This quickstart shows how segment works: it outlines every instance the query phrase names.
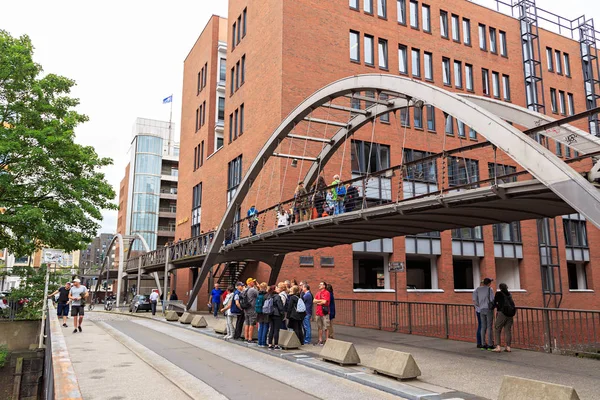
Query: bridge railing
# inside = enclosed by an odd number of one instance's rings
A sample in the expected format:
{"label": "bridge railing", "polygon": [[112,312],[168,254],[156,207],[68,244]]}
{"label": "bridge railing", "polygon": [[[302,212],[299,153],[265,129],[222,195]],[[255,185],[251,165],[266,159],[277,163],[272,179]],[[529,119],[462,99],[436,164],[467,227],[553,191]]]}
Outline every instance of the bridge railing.
{"label": "bridge railing", "polygon": [[[473,305],[414,302],[403,302],[368,300],[336,299],[336,316],[334,320],[336,324],[404,333],[472,342],[476,342],[477,319]],[[570,354],[592,354],[597,356],[600,349],[600,311],[586,310],[518,307],[512,330],[512,344],[515,348]],[[501,339],[504,344],[504,333]]]}

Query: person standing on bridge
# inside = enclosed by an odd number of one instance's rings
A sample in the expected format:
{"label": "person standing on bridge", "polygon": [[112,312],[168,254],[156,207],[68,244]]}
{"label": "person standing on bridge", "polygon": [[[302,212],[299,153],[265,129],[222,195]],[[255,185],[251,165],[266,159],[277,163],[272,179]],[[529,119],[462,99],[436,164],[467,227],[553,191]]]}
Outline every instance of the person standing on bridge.
{"label": "person standing on bridge", "polygon": [[307,220],[308,212],[308,201],[307,192],[304,186],[303,181],[300,181],[295,191],[294,198],[294,208],[295,222],[301,222]]}
{"label": "person standing on bridge", "polygon": [[219,283],[215,283],[214,288],[211,292],[210,296],[209,297],[209,302],[211,302],[214,317],[218,319],[218,315],[221,302],[221,297],[223,293],[219,286]]}
{"label": "person standing on bridge", "polygon": [[251,235],[256,235],[256,231],[258,224],[258,212],[255,206],[256,205],[252,205],[248,211],[247,214],[248,221],[248,225]]}
{"label": "person standing on bridge", "polygon": [[344,213],[344,200],[346,193],[346,188],[344,184],[340,181],[340,176],[336,174],[333,178],[334,179],[330,186],[332,186],[331,191],[332,199],[335,203],[334,215],[336,215]]}
{"label": "person standing on bridge", "polygon": [[82,285],[80,279],[77,278],[73,280],[73,285],[70,289],[69,298],[72,302],[71,309],[71,316],[74,317],[74,328],[73,333],[82,332],[81,324],[83,320],[84,314],[84,310],[83,299],[88,298],[88,291],[86,287]]}
{"label": "person standing on bridge", "polygon": [[154,289],[150,295],[149,298],[151,305],[152,315],[154,316],[156,313],[157,301],[160,296],[158,292],[158,290]]}
{"label": "person standing on bridge", "polygon": [[62,316],[63,323],[62,327],[67,327],[67,324],[66,324],[69,311],[69,295],[71,286],[71,282],[66,282],[64,287],[61,287],[47,297],[51,298],[57,294],[59,294],[58,301],[57,311],[57,315],[59,318]]}
{"label": "person standing on bridge", "polygon": [[316,217],[320,219],[323,215],[325,206],[327,186],[324,178],[320,175],[317,179],[316,183],[313,187],[313,195],[312,200],[313,206],[316,210]]}
{"label": "person standing on bridge", "polygon": [[[483,281],[483,285],[477,288],[473,293],[473,302],[477,312],[479,309],[481,321],[481,330],[482,348],[486,350],[490,350],[494,348],[493,343],[493,320],[494,298],[494,294],[492,289],[490,286],[493,280],[490,278],[485,278]],[[486,341],[486,333],[489,335]]]}

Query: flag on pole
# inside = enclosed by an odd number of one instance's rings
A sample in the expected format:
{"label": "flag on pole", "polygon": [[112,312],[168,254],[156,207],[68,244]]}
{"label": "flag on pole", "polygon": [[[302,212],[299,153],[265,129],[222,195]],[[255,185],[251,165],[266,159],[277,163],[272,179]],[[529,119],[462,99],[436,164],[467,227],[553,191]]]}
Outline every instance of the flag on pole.
{"label": "flag on pole", "polygon": [[167,104],[172,102],[172,95],[169,96],[163,99],[163,104]]}

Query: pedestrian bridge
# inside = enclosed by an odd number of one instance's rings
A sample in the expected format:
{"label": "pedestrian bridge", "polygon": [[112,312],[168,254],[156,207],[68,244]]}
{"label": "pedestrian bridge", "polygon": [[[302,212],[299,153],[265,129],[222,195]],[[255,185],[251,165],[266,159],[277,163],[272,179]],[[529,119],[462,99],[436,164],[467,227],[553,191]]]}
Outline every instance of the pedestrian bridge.
{"label": "pedestrian bridge", "polygon": [[[130,276],[190,267],[199,267],[199,275],[190,298],[194,299],[213,265],[234,261],[257,260],[272,266],[271,283],[276,279],[284,257],[288,253],[384,238],[538,218],[553,217],[578,212],[600,228],[600,193],[594,185],[600,166],[595,162],[600,153],[600,139],[568,124],[574,120],[589,117],[595,110],[557,121],[547,116],[512,104],[470,95],[458,95],[422,82],[397,76],[372,74],[351,77],[337,81],[315,92],[288,115],[267,141],[241,180],[218,227],[215,231],[137,256],[122,257],[119,270]],[[416,153],[404,149],[400,163],[388,168],[371,165],[371,149],[365,171],[343,182],[344,187],[355,186],[357,194],[344,213],[312,219],[277,228],[276,212],[293,206],[303,199],[312,207],[315,193],[337,190],[341,183],[325,188],[317,185],[315,190],[295,199],[283,189],[274,198],[272,207],[259,211],[256,234],[250,234],[248,220],[236,218],[240,209],[266,188],[282,186],[272,180],[276,161],[284,160],[284,181],[289,167],[296,168],[307,187],[311,187],[334,154],[342,164],[349,155],[350,138],[362,127],[370,132],[372,146],[376,141],[377,120],[386,117],[404,143],[407,133],[405,118],[408,110],[423,119],[430,106],[444,114],[455,132],[452,117],[458,121],[457,141],[444,139],[440,148],[439,140]],[[557,143],[571,155],[563,160],[551,151]],[[477,141],[467,140],[466,125],[476,134]],[[478,171],[488,170],[488,178],[482,179]]]}

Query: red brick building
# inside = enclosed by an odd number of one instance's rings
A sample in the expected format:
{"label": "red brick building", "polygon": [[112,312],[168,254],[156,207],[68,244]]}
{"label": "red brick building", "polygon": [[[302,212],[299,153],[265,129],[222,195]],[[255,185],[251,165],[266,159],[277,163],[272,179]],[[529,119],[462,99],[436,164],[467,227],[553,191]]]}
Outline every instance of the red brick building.
{"label": "red brick building", "polygon": [[[519,7],[514,7],[515,17],[463,0],[430,1],[402,0],[343,0],[329,1],[229,0],[228,19],[212,16],[184,63],[180,166],[176,237],[187,238],[217,227],[237,184],[275,128],[306,97],[332,81],[357,74],[372,73],[403,75],[457,92],[486,96],[526,107],[560,118],[595,107],[595,95],[589,91],[586,103],[586,84],[598,93],[596,60],[582,53],[579,38],[574,39],[537,27],[532,8],[519,19]],[[410,237],[399,237],[287,255],[279,278],[331,282],[338,298],[393,300],[398,287],[398,300],[455,303],[470,303],[472,289],[484,276],[508,283],[519,305],[543,306],[543,290],[559,293],[564,308],[599,309],[600,301],[593,291],[600,283],[600,274],[594,271],[600,256],[593,243],[600,243],[600,231],[576,215],[556,218],[561,278],[541,266],[537,221],[531,220],[500,226],[485,226]],[[404,137],[405,159],[421,152],[436,152],[483,140],[476,132],[440,112],[417,116],[410,110],[407,125],[398,129],[396,118],[376,122],[376,134],[366,127],[353,136],[349,155],[336,154],[323,169],[327,180],[341,171],[343,180],[360,174],[364,147],[373,142],[379,169],[401,164]],[[300,174],[297,169],[289,173],[291,160],[268,160],[269,182],[252,189],[241,209],[243,214],[253,202],[259,210],[291,197]],[[491,150],[487,149],[468,155],[480,180],[490,177]],[[179,295],[186,301],[197,270],[178,270],[176,284]],[[271,268],[250,262],[242,274],[267,281]],[[564,159],[575,156],[571,150],[548,140],[544,143]],[[520,170],[513,160],[499,154],[498,161],[507,171]],[[405,270],[395,276],[387,271],[388,262],[404,262]],[[583,119],[573,124],[587,131],[596,126]],[[204,302],[211,279],[201,289],[199,299]],[[522,20],[529,23],[530,31],[521,32]],[[572,32],[579,33],[575,20]]]}

